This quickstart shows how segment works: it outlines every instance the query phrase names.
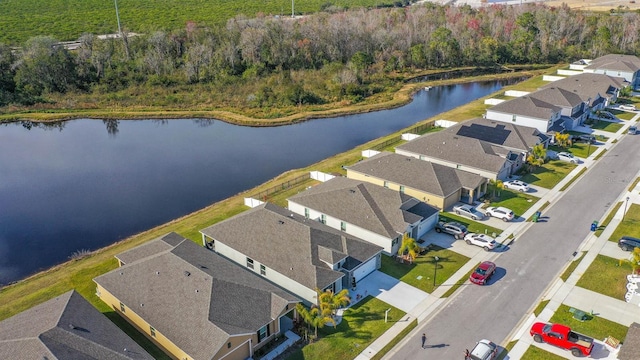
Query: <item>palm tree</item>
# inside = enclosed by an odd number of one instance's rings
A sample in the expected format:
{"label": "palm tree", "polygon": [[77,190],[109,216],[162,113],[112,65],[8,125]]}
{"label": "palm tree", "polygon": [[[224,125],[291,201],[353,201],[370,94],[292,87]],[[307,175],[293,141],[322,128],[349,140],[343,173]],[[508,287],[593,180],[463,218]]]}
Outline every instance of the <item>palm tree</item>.
{"label": "palm tree", "polygon": [[527,157],[527,161],[530,165],[533,168],[537,168],[535,167],[541,166],[545,163],[546,155],[546,149],[543,144],[539,144],[535,146],[534,146],[532,150],[532,153]]}
{"label": "palm tree", "polygon": [[402,256],[406,253],[409,257],[411,262],[413,262],[417,256],[420,251],[420,247],[419,246],[414,238],[409,237],[408,233],[404,233],[401,245],[397,253]]}
{"label": "palm tree", "polygon": [[314,326],[315,332],[315,337],[318,338],[318,327],[324,326],[328,323],[332,323],[335,328],[336,322],[333,318],[329,310],[320,310],[322,309],[314,304],[309,310],[299,302],[296,307],[297,312],[309,328]]}
{"label": "palm tree", "polygon": [[502,180],[496,180],[490,179],[490,181],[489,182],[492,189],[492,197],[495,198],[496,196],[496,191],[498,192],[498,196],[500,196],[500,190],[504,189],[504,185]]}
{"label": "palm tree", "polygon": [[633,274],[636,274],[637,269],[640,267],[640,248],[635,247],[632,253],[632,260],[624,259],[620,259],[619,261],[619,265],[626,263],[630,264],[632,271]]}
{"label": "palm tree", "polygon": [[336,310],[343,307],[348,305],[351,301],[348,290],[344,289],[339,292],[334,294],[332,290],[328,289],[323,292],[316,288],[318,295],[318,305],[322,313],[330,315],[333,318],[336,314]]}

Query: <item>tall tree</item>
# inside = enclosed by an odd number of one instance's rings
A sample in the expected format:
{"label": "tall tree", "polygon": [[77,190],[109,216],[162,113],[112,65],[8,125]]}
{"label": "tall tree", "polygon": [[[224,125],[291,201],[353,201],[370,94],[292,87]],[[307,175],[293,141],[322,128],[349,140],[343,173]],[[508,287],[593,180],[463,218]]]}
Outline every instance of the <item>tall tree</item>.
{"label": "tall tree", "polygon": [[398,255],[407,255],[410,259],[412,263],[418,255],[420,251],[420,247],[414,238],[410,237],[408,233],[405,233],[403,236],[401,245],[398,251]]}

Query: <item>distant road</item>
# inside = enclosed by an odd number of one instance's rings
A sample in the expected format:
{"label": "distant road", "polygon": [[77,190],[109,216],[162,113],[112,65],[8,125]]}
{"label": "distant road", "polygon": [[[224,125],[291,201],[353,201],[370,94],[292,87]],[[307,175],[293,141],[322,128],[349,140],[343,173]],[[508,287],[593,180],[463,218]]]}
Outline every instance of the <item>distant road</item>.
{"label": "distant road", "polygon": [[[528,312],[536,305],[546,288],[559,274],[589,233],[589,227],[593,220],[599,220],[635,178],[640,168],[640,143],[637,138],[625,136],[594,165],[554,204],[545,210],[542,215],[550,217],[547,222],[533,224],[512,246],[508,251],[496,256],[495,261],[499,269],[488,286],[466,285],[449,304],[429,321],[414,332],[415,336],[407,341],[389,357],[393,359],[463,359],[463,350],[472,348],[476,341],[485,338],[500,344],[506,344],[507,338]],[[429,348],[421,350],[419,337],[423,332],[427,334]]]}

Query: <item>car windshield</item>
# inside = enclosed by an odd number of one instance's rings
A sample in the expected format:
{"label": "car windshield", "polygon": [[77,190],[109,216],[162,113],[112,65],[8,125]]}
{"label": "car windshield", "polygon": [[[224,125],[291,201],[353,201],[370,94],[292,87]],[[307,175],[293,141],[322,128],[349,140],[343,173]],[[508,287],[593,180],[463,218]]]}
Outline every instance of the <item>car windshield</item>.
{"label": "car windshield", "polygon": [[480,275],[483,276],[486,274],[486,270],[479,268],[477,268],[475,272],[475,273]]}

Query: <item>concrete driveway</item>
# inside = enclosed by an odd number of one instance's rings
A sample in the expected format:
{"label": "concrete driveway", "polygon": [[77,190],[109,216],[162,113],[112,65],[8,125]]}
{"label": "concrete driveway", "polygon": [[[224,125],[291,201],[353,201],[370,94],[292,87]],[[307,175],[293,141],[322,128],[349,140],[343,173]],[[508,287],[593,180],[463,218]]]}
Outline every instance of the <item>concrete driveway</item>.
{"label": "concrete driveway", "polygon": [[355,291],[351,291],[351,296],[354,303],[367,296],[371,295],[407,313],[408,313],[420,303],[427,299],[429,294],[419,289],[402,282],[380,271],[374,271],[363,279],[357,283],[357,287]]}

